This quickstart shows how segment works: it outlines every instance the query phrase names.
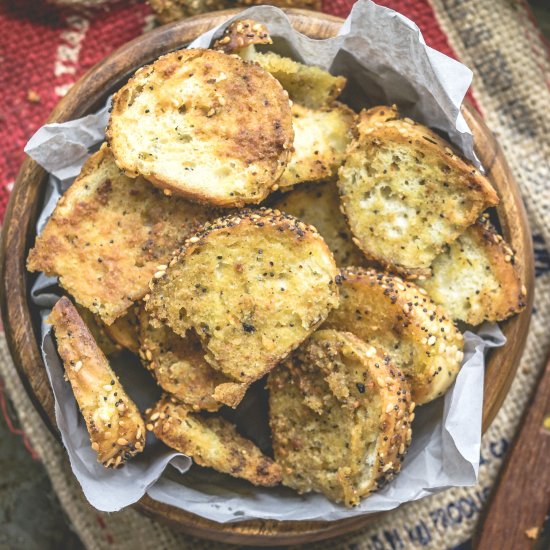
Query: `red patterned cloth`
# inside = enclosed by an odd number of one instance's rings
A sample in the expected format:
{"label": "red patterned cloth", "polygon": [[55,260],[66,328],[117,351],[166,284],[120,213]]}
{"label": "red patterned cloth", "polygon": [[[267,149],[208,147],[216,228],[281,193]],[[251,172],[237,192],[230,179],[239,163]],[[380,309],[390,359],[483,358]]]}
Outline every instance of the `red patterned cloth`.
{"label": "red patterned cloth", "polygon": [[[0,5],[0,80],[3,86],[0,112],[0,225],[3,218],[10,190],[24,156],[23,147],[31,135],[44,123],[54,106],[76,80],[96,63],[126,42],[152,28],[154,20],[149,6],[137,0],[117,2],[92,9],[61,8],[48,4],[43,0],[4,0]],[[436,19],[428,0],[378,0],[379,3],[399,11],[417,23],[429,45],[449,55],[454,56],[450,46]],[[354,0],[324,0],[323,11],[342,17],[347,17]]]}

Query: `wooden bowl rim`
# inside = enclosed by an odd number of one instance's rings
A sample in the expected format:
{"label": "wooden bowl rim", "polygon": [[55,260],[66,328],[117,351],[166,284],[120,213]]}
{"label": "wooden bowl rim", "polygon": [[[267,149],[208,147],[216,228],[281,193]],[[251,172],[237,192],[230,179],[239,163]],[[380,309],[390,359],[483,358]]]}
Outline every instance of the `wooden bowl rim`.
{"label": "wooden bowl rim", "polygon": [[[0,295],[0,305],[9,346],[18,373],[29,395],[48,426],[59,440],[59,434],[56,427],[51,390],[43,372],[38,376],[35,366],[44,369],[28,303],[28,277],[24,265],[28,250],[34,239],[34,224],[45,180],[45,171],[27,157],[22,166],[12,193],[6,216],[0,252],[0,279],[4,288]],[[219,24],[242,10],[233,9],[196,16],[160,27],[127,43],[83,75],[51,113],[48,122],[59,122],[82,116],[98,108],[102,100],[140,66],[171,50],[165,46],[176,42],[182,47],[205,30]],[[463,112],[471,128],[492,147],[492,158],[484,158],[484,165],[490,178],[502,177],[506,180],[512,203],[508,205],[512,212],[507,212],[503,205],[497,210],[508,241],[521,244],[523,277],[528,290],[528,305],[524,312],[501,325],[512,342],[494,353],[487,362],[486,379],[499,359],[509,364],[498,390],[486,386],[485,397],[491,405],[484,404],[483,433],[487,429],[499,409],[513,379],[525,343],[532,306],[534,281],[534,263],[530,231],[518,187],[512,176],[496,140],[470,103],[466,102]],[[332,522],[290,521],[283,522],[254,520],[231,524],[220,524],[157,502],[146,495],[134,506],[143,513],[193,535],[219,541],[262,546],[311,542],[350,532],[370,522],[376,515],[360,516]],[[315,38],[325,38],[336,33],[344,19],[307,10],[285,9],[296,29]],[[87,88],[102,91],[99,97],[85,96]],[[139,49],[147,51],[147,60],[138,53]]]}

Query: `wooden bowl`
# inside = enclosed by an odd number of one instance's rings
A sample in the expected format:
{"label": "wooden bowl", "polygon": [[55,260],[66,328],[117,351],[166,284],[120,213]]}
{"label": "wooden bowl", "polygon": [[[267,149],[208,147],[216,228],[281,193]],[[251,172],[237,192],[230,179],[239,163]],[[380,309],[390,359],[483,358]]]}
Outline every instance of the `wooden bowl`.
{"label": "wooden bowl", "polygon": [[[29,276],[25,269],[25,262],[29,248],[34,242],[37,213],[42,203],[46,173],[28,157],[23,164],[14,187],[6,216],[1,249],[1,311],[9,345],[16,368],[35,405],[52,431],[59,436],[55,425],[53,397],[38,346],[38,324],[29,307]],[[497,209],[504,236],[517,252],[517,262],[528,292],[528,305],[524,312],[500,325],[508,340],[507,345],[492,352],[488,358],[485,376],[483,419],[483,432],[487,429],[499,409],[513,379],[526,339],[532,306],[534,266],[531,236],[519,191],[495,138],[470,104],[465,104],[464,114],[474,134],[476,151],[501,199],[501,204]],[[240,10],[229,10],[194,17],[159,28],[128,43],[85,74],[59,103],[50,116],[49,122],[62,122],[83,116],[99,108],[109,94],[121,87],[135,70],[166,52],[184,46],[200,34],[221,23]],[[223,542],[265,546],[311,542],[350,532],[364,526],[374,516],[358,517],[333,522],[289,521],[248,521],[223,525],[157,502],[145,496],[135,507],[143,513],[193,535]],[[322,39],[336,35],[342,23],[341,19],[315,12],[289,9],[287,13],[294,27],[311,38]]]}

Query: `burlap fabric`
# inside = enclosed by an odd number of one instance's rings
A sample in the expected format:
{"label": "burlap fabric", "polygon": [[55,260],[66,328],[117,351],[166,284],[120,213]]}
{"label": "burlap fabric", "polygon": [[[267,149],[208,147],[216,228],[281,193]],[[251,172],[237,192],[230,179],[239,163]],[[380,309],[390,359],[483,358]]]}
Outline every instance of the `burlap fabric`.
{"label": "burlap fabric", "polygon": [[[550,243],[550,64],[548,53],[525,6],[516,0],[431,0],[434,13],[446,33],[450,46],[461,60],[475,71],[473,95],[488,124],[497,135],[522,190],[534,237],[537,270],[535,305],[530,333],[518,373],[503,407],[482,441],[479,484],[474,488],[452,489],[388,514],[362,531],[334,541],[314,544],[316,548],[391,549],[450,548],[468,539],[471,535],[536,379],[550,347],[550,257],[546,243]],[[19,415],[19,419],[33,446],[41,457],[67,515],[86,546],[90,548],[106,548],[113,545],[121,549],[175,548],[214,549],[228,546],[194,539],[174,532],[130,510],[112,514],[99,513],[86,503],[73,477],[64,451],[44,427],[16,376],[2,334],[0,340],[0,371]]]}

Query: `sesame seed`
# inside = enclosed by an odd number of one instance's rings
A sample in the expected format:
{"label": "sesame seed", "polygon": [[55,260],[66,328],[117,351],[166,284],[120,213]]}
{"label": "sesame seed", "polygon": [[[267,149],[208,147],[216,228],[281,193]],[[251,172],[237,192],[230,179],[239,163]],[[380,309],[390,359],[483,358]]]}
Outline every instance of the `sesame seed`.
{"label": "sesame seed", "polygon": [[121,446],[124,446],[128,444],[128,440],[124,438],[120,438],[117,440],[117,444]]}
{"label": "sesame seed", "polygon": [[75,372],[78,372],[82,367],[82,361],[77,361],[73,368]]}
{"label": "sesame seed", "polygon": [[146,429],[149,431],[153,431],[154,427],[153,424],[149,423],[146,425]]}
{"label": "sesame seed", "polygon": [[92,442],[91,446],[93,450],[97,452],[98,450],[99,452],[99,444],[96,442]]}
{"label": "sesame seed", "polygon": [[370,358],[375,356],[377,352],[376,353],[376,348],[372,347],[369,347],[366,352],[365,355]]}
{"label": "sesame seed", "polygon": [[156,420],[160,417],[160,413],[159,412],[155,412],[155,413],[151,415],[150,420],[154,422]]}
{"label": "sesame seed", "polygon": [[107,384],[103,386],[103,389],[107,391],[110,391],[114,388],[109,384]]}
{"label": "sesame seed", "polygon": [[162,270],[163,271],[158,271],[154,274],[154,278],[157,279],[161,278],[162,277],[166,274],[166,271]]}

